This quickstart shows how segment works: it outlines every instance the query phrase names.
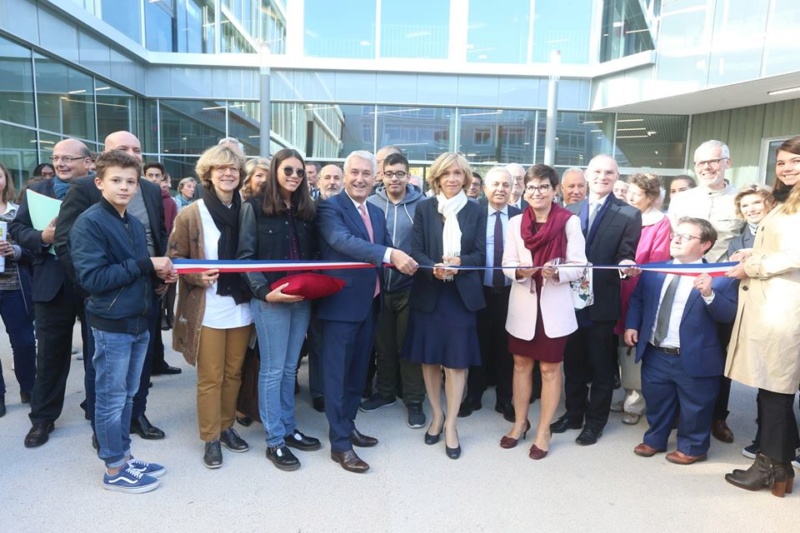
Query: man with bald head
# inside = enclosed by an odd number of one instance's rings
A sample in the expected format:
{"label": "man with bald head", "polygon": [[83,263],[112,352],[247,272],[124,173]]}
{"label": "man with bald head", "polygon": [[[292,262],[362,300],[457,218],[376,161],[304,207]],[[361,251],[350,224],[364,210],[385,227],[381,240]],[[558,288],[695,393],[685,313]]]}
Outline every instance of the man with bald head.
{"label": "man with bald head", "polygon": [[524,167],[521,165],[516,163],[512,163],[505,166],[505,170],[508,172],[512,179],[511,199],[507,204],[521,210],[524,208],[523,194],[525,171]]}
{"label": "man with bald head", "polygon": [[[26,447],[31,448],[40,446],[47,442],[56,422],[62,411],[67,378],[70,367],[73,326],[77,317],[83,314],[83,301],[68,278],[63,264],[51,252],[58,226],[55,219],[44,229],[37,229],[33,226],[27,198],[23,198],[18,214],[9,229],[14,240],[33,256],[33,285],[32,296],[36,315],[35,326],[37,341],[37,360],[36,381],[32,392],[30,417],[32,426],[24,441]],[[54,146],[51,159],[57,175],[51,180],[46,180],[32,184],[28,190],[62,201],[76,180],[89,174],[90,152],[85,144],[75,139],[65,139]],[[81,325],[84,342],[84,360],[88,359],[85,321]]]}
{"label": "man with bald head", "polygon": [[569,168],[563,172],[560,187],[562,197],[565,206],[581,202],[586,199],[587,193],[587,182],[582,169],[578,168]]}
{"label": "man with bald head", "polygon": [[331,164],[323,167],[320,172],[317,184],[319,189],[319,198],[323,200],[340,193],[343,186],[343,171],[339,166]]}
{"label": "man with bald head", "polygon": [[[92,178],[78,178],[63,201],[56,226],[55,248],[59,258],[73,282],[77,284],[70,249],[69,234],[79,215],[100,200],[101,194]],[[136,217],[145,227],[148,250],[152,258],[166,255],[167,238],[163,205],[160,186],[146,179],[140,179],[137,189],[127,208],[128,215]],[[141,374],[140,386],[133,402],[131,432],[145,439],[164,439],[164,432],[150,423],[145,413],[154,356],[160,340],[160,325],[159,321],[160,297],[168,286],[159,283],[155,285],[155,290],[152,296],[150,321],[149,326],[151,340]],[[141,145],[137,137],[128,131],[118,131],[108,135],[105,140],[104,152],[115,150],[124,152],[134,157],[141,163],[143,159]],[[85,363],[86,371],[87,413],[93,419],[94,411],[94,369],[89,358]]]}
{"label": "man with bald head", "polygon": [[[566,413],[550,426],[553,433],[562,433],[570,429],[583,429],[575,442],[581,445],[594,445],[602,434],[608,419],[612,397],[616,358],[614,327],[620,315],[620,274],[614,270],[593,270],[594,304],[576,312],[579,326],[578,330],[569,335],[565,348],[564,360]],[[612,193],[615,182],[620,178],[616,161],[608,155],[598,155],[591,160],[584,174],[590,191],[587,200],[567,205],[567,209],[580,218],[586,241],[586,255],[589,262],[598,265],[633,265],[642,226],[640,211],[615,197]],[[619,271],[624,275],[633,272],[626,268]]]}

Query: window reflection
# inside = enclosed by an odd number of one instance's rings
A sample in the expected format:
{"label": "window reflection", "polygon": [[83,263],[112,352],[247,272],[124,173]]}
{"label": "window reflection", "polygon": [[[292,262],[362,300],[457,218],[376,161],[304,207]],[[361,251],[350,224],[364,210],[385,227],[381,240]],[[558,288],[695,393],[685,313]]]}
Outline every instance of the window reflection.
{"label": "window reflection", "polygon": [[617,118],[616,156],[620,166],[659,168],[682,168],[685,163],[685,159],[688,124],[688,116],[662,115],[619,114]]}
{"label": "window reflection", "polygon": [[94,85],[91,77],[51,58],[36,54],[35,59],[39,124],[42,129],[82,139],[96,140],[95,123]]}
{"label": "window reflection", "polygon": [[33,82],[33,73],[31,57],[31,51],[0,37],[0,70],[3,74],[0,78],[0,117],[7,121],[30,126],[35,126],[35,116]]}
{"label": "window reflection", "polygon": [[381,5],[381,57],[432,58],[446,58],[448,53],[450,5],[449,0],[382,0]]}
{"label": "window reflection", "polygon": [[225,121],[225,102],[212,101],[162,100],[160,104],[160,111],[161,123],[160,128],[162,152],[172,154],[200,154],[209,147],[217,144],[218,140],[226,136]]}
{"label": "window reflection", "polygon": [[[614,115],[606,113],[559,112],[557,116],[557,126],[555,144],[555,164],[566,166],[585,166],[594,155],[605,153],[611,155],[613,147],[614,123]],[[536,162],[544,161],[544,142],[546,130],[546,111],[540,111],[538,118],[538,140],[536,152]]]}
{"label": "window reflection", "polygon": [[534,2],[535,10],[533,26],[533,39],[532,62],[549,63],[551,51],[558,49],[561,53],[561,63],[582,64],[589,63],[590,38],[592,27],[592,0],[572,0],[568,2]]}
{"label": "window reflection", "polygon": [[9,180],[13,180],[16,191],[20,191],[22,183],[29,178],[34,167],[39,163],[35,132],[31,130],[0,123],[0,137],[3,141],[3,145],[0,151],[0,160],[7,168],[10,174]]}
{"label": "window reflection", "polygon": [[95,86],[97,114],[98,140],[103,141],[108,134],[122,130],[133,131],[130,118],[133,114],[134,99],[132,95],[112,85],[97,81]]}
{"label": "window reflection", "polygon": [[469,4],[469,19],[467,57],[468,62],[523,63],[528,62],[528,41],[530,17],[530,0],[494,0],[490,2],[473,0]]}
{"label": "window reflection", "polygon": [[371,58],[375,57],[375,30],[376,8],[375,0],[348,0],[347,9],[343,9],[340,3],[327,0],[306,0],[304,18],[305,24],[304,33],[305,55],[315,57]]}
{"label": "window reflection", "polygon": [[460,133],[458,151],[464,153],[471,162],[498,163],[511,163],[532,164],[533,160],[536,120],[536,111],[521,111],[497,109],[459,109]]}
{"label": "window reflection", "polygon": [[240,140],[244,144],[246,155],[259,155],[260,149],[260,103],[254,102],[230,101],[228,104],[228,134]]}
{"label": "window reflection", "polygon": [[118,30],[137,43],[142,43],[142,29],[141,6],[138,1],[101,0],[101,14],[103,20]]}
{"label": "window reflection", "polygon": [[175,48],[173,29],[173,21],[174,13],[173,4],[174,0],[148,0],[145,4],[145,28],[146,48],[150,50],[157,51],[172,52]]}
{"label": "window reflection", "polygon": [[393,145],[399,147],[410,160],[432,161],[440,154],[452,150],[452,141],[455,131],[456,117],[455,108],[442,108],[407,106],[398,107],[388,106],[378,106],[376,111],[377,117],[377,146]]}

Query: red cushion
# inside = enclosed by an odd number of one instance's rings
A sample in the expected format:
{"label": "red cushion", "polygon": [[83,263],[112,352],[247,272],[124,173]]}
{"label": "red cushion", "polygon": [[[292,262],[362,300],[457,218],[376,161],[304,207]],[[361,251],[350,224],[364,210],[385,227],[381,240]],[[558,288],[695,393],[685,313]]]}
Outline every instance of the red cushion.
{"label": "red cushion", "polygon": [[346,282],[342,279],[327,275],[314,273],[304,273],[286,276],[270,285],[271,289],[274,290],[286,283],[290,284],[282,290],[284,294],[301,296],[305,299],[316,299],[332,295],[340,291],[345,286]]}

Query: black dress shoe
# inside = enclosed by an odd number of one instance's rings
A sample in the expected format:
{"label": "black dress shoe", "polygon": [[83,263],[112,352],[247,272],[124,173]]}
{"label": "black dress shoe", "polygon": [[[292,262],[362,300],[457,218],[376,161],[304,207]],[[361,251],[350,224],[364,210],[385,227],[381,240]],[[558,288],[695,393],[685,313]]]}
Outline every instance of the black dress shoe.
{"label": "black dress shoe", "polygon": [[324,399],[323,397],[319,397],[317,398],[313,398],[312,401],[312,408],[318,412],[323,413],[325,412],[325,404]]}
{"label": "black dress shoe", "polygon": [[340,464],[342,468],[350,472],[359,473],[364,473],[368,471],[369,466],[365,461],[361,460],[357,454],[352,450],[348,450],[343,452],[337,452],[331,451],[331,459]]}
{"label": "black dress shoe", "polygon": [[279,469],[285,471],[293,471],[299,469],[301,465],[299,460],[294,455],[288,447],[284,446],[278,446],[276,447],[268,447],[266,451],[266,457]]}
{"label": "black dress shoe", "polygon": [[26,436],[24,442],[24,446],[27,448],[33,448],[38,447],[46,443],[49,439],[49,435],[54,429],[54,423],[50,421],[48,422],[44,422],[34,423],[31,429]]}
{"label": "black dress shoe", "polygon": [[145,415],[141,415],[141,416],[131,421],[130,429],[130,433],[134,433],[146,440],[159,440],[165,438],[165,433],[161,430],[151,424]]}
{"label": "black dress shoe", "polygon": [[457,447],[453,448],[446,446],[446,453],[447,457],[454,460],[460,458],[461,452],[462,450],[460,444]]}
{"label": "black dress shoe", "polygon": [[92,446],[96,451],[99,455],[100,447],[99,442],[97,438],[96,434],[93,433],[92,438]]}
{"label": "black dress shoe", "polygon": [[249,451],[249,446],[246,441],[243,440],[233,428],[229,428],[221,432],[220,439],[219,438],[221,444],[231,451],[238,453]]}
{"label": "black dress shoe", "polygon": [[564,415],[555,422],[550,425],[551,433],[563,433],[571,429],[575,430],[582,428],[582,423],[579,421],[573,421],[568,415]]}
{"label": "black dress shoe", "polygon": [[511,402],[502,402],[498,401],[495,405],[495,411],[502,414],[504,419],[509,422],[514,423],[515,421],[515,413],[513,405]]}
{"label": "black dress shoe", "polygon": [[253,423],[253,419],[249,416],[246,415],[236,416],[236,421],[241,425],[245,427],[249,427]]}
{"label": "black dress shoe", "polygon": [[378,439],[373,437],[367,436],[360,433],[357,429],[353,429],[352,433],[350,435],[350,441],[353,446],[364,447],[372,447],[378,444]]}
{"label": "black dress shoe", "polygon": [[31,398],[31,393],[27,392],[20,392],[20,402],[23,404],[30,404]]}
{"label": "black dress shoe", "polygon": [[213,440],[205,443],[205,448],[203,460],[206,467],[210,469],[216,469],[222,467],[223,459],[220,442],[219,440]]}
{"label": "black dress shoe", "polygon": [[458,414],[458,418],[464,418],[469,416],[475,411],[479,411],[482,407],[482,403],[479,401],[474,401],[467,399],[460,406]]}
{"label": "black dress shoe", "polygon": [[599,430],[586,426],[576,439],[575,442],[580,445],[585,446],[592,445],[596,443],[603,433],[602,429]]}
{"label": "black dress shoe", "polygon": [[305,435],[296,429],[295,429],[293,433],[286,435],[284,439],[286,446],[303,451],[314,451],[321,448],[321,443],[319,439]]}
{"label": "black dress shoe", "polygon": [[150,375],[176,375],[182,373],[182,369],[168,365],[169,364],[165,364],[157,368],[153,368]]}

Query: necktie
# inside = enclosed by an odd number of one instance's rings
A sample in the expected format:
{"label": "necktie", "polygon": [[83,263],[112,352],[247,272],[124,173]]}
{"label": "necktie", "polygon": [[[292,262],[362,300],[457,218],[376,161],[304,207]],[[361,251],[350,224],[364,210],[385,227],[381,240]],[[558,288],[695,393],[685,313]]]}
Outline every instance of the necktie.
{"label": "necktie", "polygon": [[680,279],[678,275],[674,275],[666,289],[658,311],[656,322],[656,328],[654,334],[654,342],[655,346],[659,347],[667,335],[670,319],[671,311],[678,285]]}
{"label": "necktie", "polygon": [[[501,216],[501,211],[497,211],[493,214],[496,216],[494,230],[493,266],[498,267],[502,265],[503,249],[503,236]],[[492,271],[492,286],[495,288],[502,288],[504,285],[504,275],[502,270],[497,269]]]}
{"label": "necktie", "polygon": [[[374,242],[374,237],[372,224],[370,219],[365,204],[358,205],[358,210],[365,225],[369,236],[370,242]],[[380,292],[380,279],[379,276],[376,280],[376,285],[374,295],[375,298]]]}
{"label": "necktie", "polygon": [[594,222],[599,208],[599,202],[595,202],[590,204],[587,233],[591,231]]}

